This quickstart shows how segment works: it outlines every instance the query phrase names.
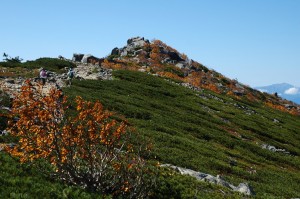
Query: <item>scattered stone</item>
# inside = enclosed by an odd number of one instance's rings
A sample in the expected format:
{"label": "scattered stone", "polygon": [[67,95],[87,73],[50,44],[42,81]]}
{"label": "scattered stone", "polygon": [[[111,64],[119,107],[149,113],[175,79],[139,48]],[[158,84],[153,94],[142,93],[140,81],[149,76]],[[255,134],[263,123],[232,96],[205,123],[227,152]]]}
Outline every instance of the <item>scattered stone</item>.
{"label": "scattered stone", "polygon": [[168,167],[173,169],[177,171],[181,174],[185,175],[189,175],[196,178],[198,180],[207,182],[218,185],[226,187],[234,191],[239,192],[243,194],[251,196],[251,195],[255,195],[255,193],[252,188],[248,183],[241,183],[237,186],[235,186],[232,184],[226,181],[219,175],[216,176],[216,177],[212,175],[200,172],[195,171],[190,169],[186,169],[181,167],[179,167],[169,164],[163,164],[162,167]]}
{"label": "scattered stone", "polygon": [[180,62],[175,65],[175,66],[181,69],[185,67],[185,64]]}
{"label": "scattered stone", "polygon": [[3,136],[8,134],[8,131],[4,130],[1,131],[0,129],[0,136]]}
{"label": "scattered stone", "polygon": [[0,110],[4,110],[11,111],[11,108],[10,107],[2,106],[1,104],[0,109]]}
{"label": "scattered stone", "polygon": [[281,149],[277,148],[274,146],[267,144],[262,144],[261,147],[262,149],[266,149],[273,152],[278,152],[286,154],[290,154],[291,153],[285,150],[286,149]]}
{"label": "scattered stone", "polygon": [[14,84],[15,82],[15,80],[13,79],[6,79],[6,82],[10,84]]}
{"label": "scattered stone", "polygon": [[244,91],[234,90],[233,93],[237,96],[243,96],[245,94]]}
{"label": "scattered stone", "polygon": [[255,195],[255,194],[252,187],[248,185],[250,184],[247,183],[240,183],[237,187],[233,188],[233,190],[239,192],[243,194],[251,196],[249,195]]}
{"label": "scattered stone", "polygon": [[105,80],[111,80],[112,78],[112,70],[110,69],[106,69],[96,65],[90,64],[86,65],[82,64],[79,64],[74,70],[75,73],[77,78],[83,79],[87,79],[100,80],[100,79]]}
{"label": "scattered stone", "polygon": [[273,121],[275,123],[279,123],[279,120],[278,120],[274,118]]}

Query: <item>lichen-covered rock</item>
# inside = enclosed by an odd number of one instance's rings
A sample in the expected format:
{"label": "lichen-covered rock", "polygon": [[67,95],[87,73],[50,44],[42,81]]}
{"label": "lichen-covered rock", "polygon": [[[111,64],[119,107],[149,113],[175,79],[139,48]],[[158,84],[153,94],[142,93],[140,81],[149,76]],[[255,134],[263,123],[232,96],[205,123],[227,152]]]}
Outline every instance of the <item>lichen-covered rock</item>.
{"label": "lichen-covered rock", "polygon": [[219,175],[216,176],[216,177],[212,175],[200,172],[195,171],[193,170],[180,167],[169,164],[163,164],[162,167],[168,167],[173,169],[177,171],[181,174],[185,175],[189,175],[196,178],[198,180],[208,182],[214,184],[215,184],[226,187],[234,191],[236,191],[246,195],[255,195],[255,194],[252,188],[248,183],[241,183],[237,186],[235,186],[232,184],[226,181]]}
{"label": "lichen-covered rock", "polygon": [[240,184],[232,190],[242,193],[246,195],[255,195],[255,192],[254,192],[252,187],[247,183],[240,183]]}
{"label": "lichen-covered rock", "polygon": [[127,45],[120,49],[114,48],[112,51],[111,55],[115,55],[116,54],[122,56],[132,55],[134,56],[138,54],[142,53],[141,48],[147,43],[149,43],[149,40],[146,40],[142,37],[134,37],[127,40]]}

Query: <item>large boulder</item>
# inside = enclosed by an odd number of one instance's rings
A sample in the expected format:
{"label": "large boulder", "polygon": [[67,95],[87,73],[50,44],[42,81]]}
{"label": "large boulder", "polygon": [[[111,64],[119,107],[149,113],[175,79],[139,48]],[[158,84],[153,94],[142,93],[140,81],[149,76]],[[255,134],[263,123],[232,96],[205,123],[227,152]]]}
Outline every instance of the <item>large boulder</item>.
{"label": "large boulder", "polygon": [[185,60],[181,58],[179,54],[176,52],[170,51],[167,53],[171,59],[177,61],[177,62],[184,61],[185,61]]}
{"label": "large boulder", "polygon": [[132,55],[136,55],[143,51],[141,51],[141,49],[146,43],[150,43],[149,40],[145,40],[143,37],[134,37],[127,40],[127,45],[121,49],[115,48],[112,50],[111,55],[118,55],[123,56]]}
{"label": "large boulder", "polygon": [[77,62],[81,62],[81,61],[84,56],[84,54],[82,54],[74,53],[73,56],[72,61]]}
{"label": "large boulder", "polygon": [[198,180],[201,181],[209,182],[210,183],[215,184],[226,187],[234,191],[236,191],[246,195],[255,195],[255,193],[248,183],[241,183],[237,186],[235,186],[232,184],[223,179],[220,175],[215,176],[208,174],[196,171],[193,170],[180,167],[169,164],[163,164],[162,167],[168,167],[173,169],[179,172],[180,174],[187,175],[194,177]]}
{"label": "large boulder", "polygon": [[112,50],[111,55],[119,55],[120,53],[120,49],[116,47]]}
{"label": "large boulder", "polygon": [[127,46],[140,47],[144,46],[144,44],[149,43],[149,40],[145,40],[144,37],[134,37],[127,40]]}
{"label": "large boulder", "polygon": [[87,58],[87,63],[90,63],[94,65],[100,65],[104,60],[105,59],[100,59],[96,57],[92,56],[91,56]]}
{"label": "large boulder", "polygon": [[85,54],[82,59],[81,62],[84,63],[88,63],[88,58],[93,56],[90,54]]}

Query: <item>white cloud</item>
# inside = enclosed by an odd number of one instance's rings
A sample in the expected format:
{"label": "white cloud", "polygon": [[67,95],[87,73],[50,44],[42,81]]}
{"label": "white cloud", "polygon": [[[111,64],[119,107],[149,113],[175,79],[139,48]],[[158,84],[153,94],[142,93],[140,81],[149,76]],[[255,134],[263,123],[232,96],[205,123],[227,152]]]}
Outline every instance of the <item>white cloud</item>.
{"label": "white cloud", "polygon": [[284,91],[286,92],[283,93],[290,95],[294,95],[299,93],[299,88],[291,87],[293,88],[290,88]]}

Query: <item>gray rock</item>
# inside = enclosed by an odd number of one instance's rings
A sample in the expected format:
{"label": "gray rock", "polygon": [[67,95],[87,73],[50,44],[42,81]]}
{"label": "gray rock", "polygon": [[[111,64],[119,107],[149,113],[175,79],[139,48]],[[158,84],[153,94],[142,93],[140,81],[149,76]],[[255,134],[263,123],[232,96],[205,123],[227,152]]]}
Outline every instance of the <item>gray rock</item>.
{"label": "gray rock", "polygon": [[168,164],[163,164],[162,167],[168,167],[173,169],[177,171],[181,174],[185,175],[189,175],[196,178],[198,180],[208,182],[214,184],[215,184],[226,187],[234,191],[236,191],[246,195],[255,195],[254,191],[253,190],[248,183],[240,183],[237,187],[230,183],[226,181],[219,175],[216,176],[216,177],[212,175],[200,172],[195,171],[190,169],[187,169]]}
{"label": "gray rock", "polygon": [[84,63],[88,63],[88,58],[93,56],[90,54],[85,54],[82,58],[81,62]]}
{"label": "gray rock", "polygon": [[145,46],[143,45],[150,42],[148,40],[144,40],[144,37],[134,37],[127,40],[127,45],[135,47],[140,47]]}
{"label": "gray rock", "polygon": [[184,61],[185,61],[185,60],[181,58],[179,54],[176,52],[171,51],[167,52],[167,53],[171,59],[177,61],[177,62]]}
{"label": "gray rock", "polygon": [[[146,40],[142,37],[134,37],[127,40],[127,45],[119,50],[118,54],[120,54],[122,56],[126,56],[131,55],[135,56],[141,53],[143,53],[143,50],[139,49],[142,47],[147,43],[149,43],[149,40]],[[117,48],[113,49],[112,54],[115,53],[117,53]]]}
{"label": "gray rock", "polygon": [[233,90],[233,93],[237,96],[243,96],[244,95],[244,91],[242,90],[238,91],[240,90]]}
{"label": "gray rock", "polygon": [[77,62],[81,62],[81,61],[84,56],[84,54],[80,54],[74,53],[72,59],[72,61]]}
{"label": "gray rock", "polygon": [[4,106],[1,105],[0,108],[0,110],[4,110],[11,111],[11,108]]}
{"label": "gray rock", "polygon": [[120,49],[116,47],[112,50],[111,55],[119,55],[120,53]]}
{"label": "gray rock", "polygon": [[254,192],[252,187],[247,183],[240,183],[240,184],[232,190],[242,193],[246,195],[255,195],[255,192]]}
{"label": "gray rock", "polygon": [[140,54],[147,53],[147,52],[142,49],[138,49],[140,50],[134,51],[133,55],[135,56]]}
{"label": "gray rock", "polygon": [[15,80],[13,79],[6,79],[6,82],[12,84],[16,83],[15,82]]}
{"label": "gray rock", "polygon": [[185,64],[180,62],[175,65],[175,66],[181,69],[184,68],[185,68]]}
{"label": "gray rock", "polygon": [[278,120],[274,118],[273,121],[275,123],[279,123],[279,120]]}
{"label": "gray rock", "polygon": [[126,48],[122,48],[124,49],[121,49],[121,54],[119,55],[123,56],[127,56],[128,54],[128,52]]}
{"label": "gray rock", "polygon": [[146,69],[142,68],[141,68],[137,70],[141,72],[146,72]]}
{"label": "gray rock", "polygon": [[8,131],[4,130],[2,131],[0,131],[0,136],[5,135],[9,134],[8,133]]}
{"label": "gray rock", "polygon": [[264,149],[274,152],[278,152],[286,154],[290,154],[290,152],[289,152],[284,149],[277,148],[274,146],[267,144],[263,144],[262,143],[261,148]]}

